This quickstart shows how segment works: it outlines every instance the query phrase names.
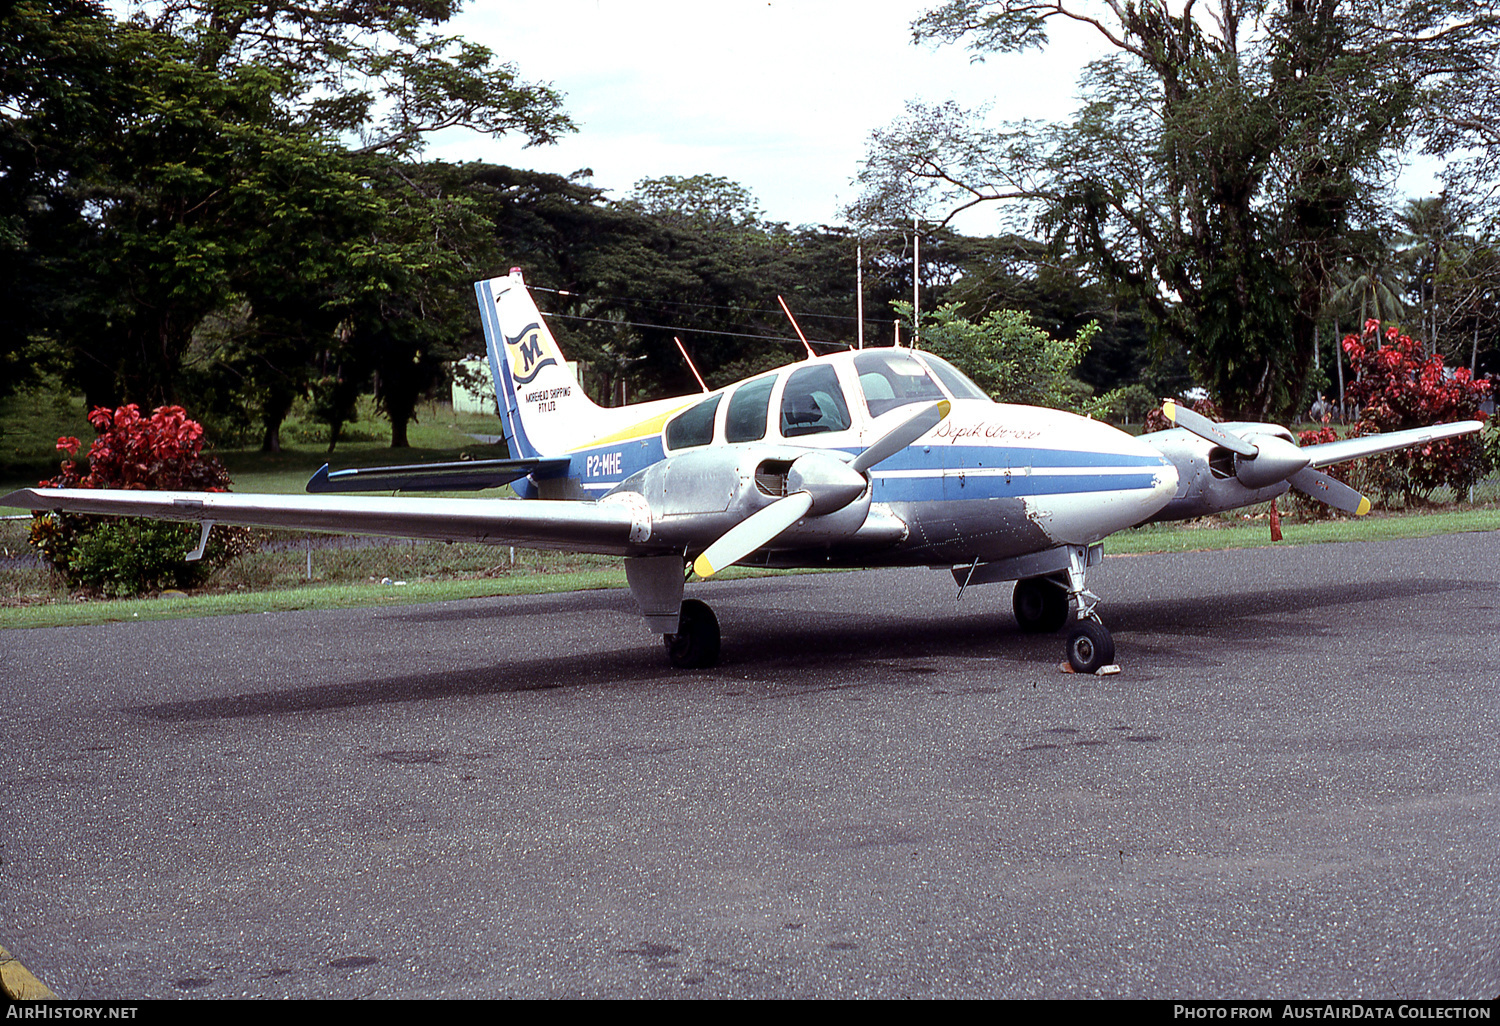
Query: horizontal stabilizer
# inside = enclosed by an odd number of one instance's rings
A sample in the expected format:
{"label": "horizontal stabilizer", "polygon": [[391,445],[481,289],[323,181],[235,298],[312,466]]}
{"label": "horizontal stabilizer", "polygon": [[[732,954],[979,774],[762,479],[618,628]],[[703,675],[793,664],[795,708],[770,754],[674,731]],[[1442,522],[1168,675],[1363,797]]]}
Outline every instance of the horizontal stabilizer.
{"label": "horizontal stabilizer", "polygon": [[566,472],[570,463],[568,457],[554,458],[472,460],[441,463],[347,469],[330,473],[327,463],[307,482],[306,492],[316,494],[379,491],[472,491],[501,486],[533,473],[543,477]]}

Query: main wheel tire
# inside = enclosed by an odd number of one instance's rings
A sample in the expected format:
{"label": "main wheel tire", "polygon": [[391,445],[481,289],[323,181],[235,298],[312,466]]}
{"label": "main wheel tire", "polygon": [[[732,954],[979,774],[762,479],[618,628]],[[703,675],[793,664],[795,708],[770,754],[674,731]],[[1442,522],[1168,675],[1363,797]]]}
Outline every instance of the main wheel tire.
{"label": "main wheel tire", "polygon": [[1051,580],[1043,577],[1034,577],[1016,581],[1013,597],[1013,609],[1015,617],[1022,631],[1028,633],[1054,633],[1063,627],[1067,620],[1069,610],[1067,593]]}
{"label": "main wheel tire", "polygon": [[671,663],[675,668],[690,669],[702,669],[712,667],[717,663],[720,651],[720,632],[717,618],[709,606],[699,600],[687,599],[681,604],[678,633],[663,635],[663,641]]}
{"label": "main wheel tire", "polygon": [[1114,643],[1110,632],[1100,624],[1090,620],[1084,620],[1077,623],[1068,633],[1066,645],[1067,660],[1075,672],[1093,674],[1102,667],[1113,663],[1115,654]]}

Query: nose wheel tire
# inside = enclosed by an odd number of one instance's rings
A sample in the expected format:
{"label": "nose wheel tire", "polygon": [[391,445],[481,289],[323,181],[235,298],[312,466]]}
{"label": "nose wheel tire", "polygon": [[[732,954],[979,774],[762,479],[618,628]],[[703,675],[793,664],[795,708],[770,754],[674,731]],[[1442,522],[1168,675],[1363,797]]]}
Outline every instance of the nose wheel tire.
{"label": "nose wheel tire", "polygon": [[720,632],[717,618],[709,606],[699,600],[689,599],[682,602],[679,618],[679,632],[662,636],[671,666],[683,669],[706,669],[717,664],[720,651]]}
{"label": "nose wheel tire", "polygon": [[1100,624],[1090,620],[1082,620],[1075,625],[1067,632],[1066,653],[1069,664],[1076,673],[1093,674],[1101,668],[1113,663],[1115,654],[1114,643],[1110,632]]}

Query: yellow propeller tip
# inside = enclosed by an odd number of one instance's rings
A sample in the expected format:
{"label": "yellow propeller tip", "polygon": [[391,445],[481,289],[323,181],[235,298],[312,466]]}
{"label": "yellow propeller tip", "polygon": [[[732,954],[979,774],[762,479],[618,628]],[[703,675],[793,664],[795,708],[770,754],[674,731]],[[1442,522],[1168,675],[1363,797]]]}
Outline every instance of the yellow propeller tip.
{"label": "yellow propeller tip", "polygon": [[1163,403],[1162,410],[1169,421],[1175,423],[1176,415],[1176,403],[1172,400],[1167,400]]}
{"label": "yellow propeller tip", "polygon": [[945,399],[938,402],[938,410],[940,415],[940,419],[945,418],[951,413],[951,401]]}
{"label": "yellow propeller tip", "polygon": [[1355,516],[1363,516],[1369,513],[1372,507],[1371,503],[1368,498],[1363,498],[1355,511]]}
{"label": "yellow propeller tip", "polygon": [[693,566],[694,573],[701,578],[708,578],[718,571],[704,556],[701,555],[695,559]]}

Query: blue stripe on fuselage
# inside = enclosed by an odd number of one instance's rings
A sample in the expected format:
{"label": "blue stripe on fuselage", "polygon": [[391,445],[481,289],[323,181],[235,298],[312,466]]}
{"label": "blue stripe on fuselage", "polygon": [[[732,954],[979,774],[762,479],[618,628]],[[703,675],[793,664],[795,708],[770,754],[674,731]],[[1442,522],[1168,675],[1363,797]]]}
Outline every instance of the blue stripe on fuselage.
{"label": "blue stripe on fuselage", "polygon": [[578,480],[583,489],[602,494],[633,475],[664,459],[663,437],[658,433],[638,438],[616,441],[579,450],[569,455],[572,462],[568,475]]}
{"label": "blue stripe on fuselage", "polygon": [[[917,447],[896,453],[874,469],[873,500],[891,502],[936,501],[943,499],[1021,497],[1154,488],[1157,470],[1168,465],[1163,457],[1064,450],[969,446]],[[600,495],[665,457],[661,434],[585,448],[569,455],[572,463],[566,475],[576,479],[586,491]],[[885,477],[887,472],[917,472],[911,476]],[[1073,473],[1033,473],[1051,469],[1077,471]],[[853,455],[860,451],[856,448],[843,450]],[[1009,467],[1015,471],[1008,476],[1002,472]]]}
{"label": "blue stripe on fuselage", "polygon": [[928,476],[887,478],[876,469],[872,500],[882,502],[912,502],[950,500],[957,498],[987,499],[992,498],[1019,498],[1110,491],[1146,490],[1155,487],[1156,474],[1118,474],[1106,473],[1063,475],[1036,475],[1020,472],[1009,475],[959,475],[951,470],[947,476],[936,469]]}
{"label": "blue stripe on fuselage", "polygon": [[[917,446],[909,447],[894,454],[878,466],[882,470],[895,470],[957,468],[1064,468],[1069,467],[1092,468],[1132,468],[1155,469],[1171,465],[1164,457],[1157,455],[1043,449],[1039,448],[963,445]],[[847,449],[856,454],[859,449]]]}
{"label": "blue stripe on fuselage", "polygon": [[[1168,465],[1161,456],[1017,447],[959,446],[911,447],[891,457],[874,470],[874,501],[936,501],[942,499],[1023,497],[1154,488],[1158,470]],[[1055,473],[1068,469],[1074,473]]]}

